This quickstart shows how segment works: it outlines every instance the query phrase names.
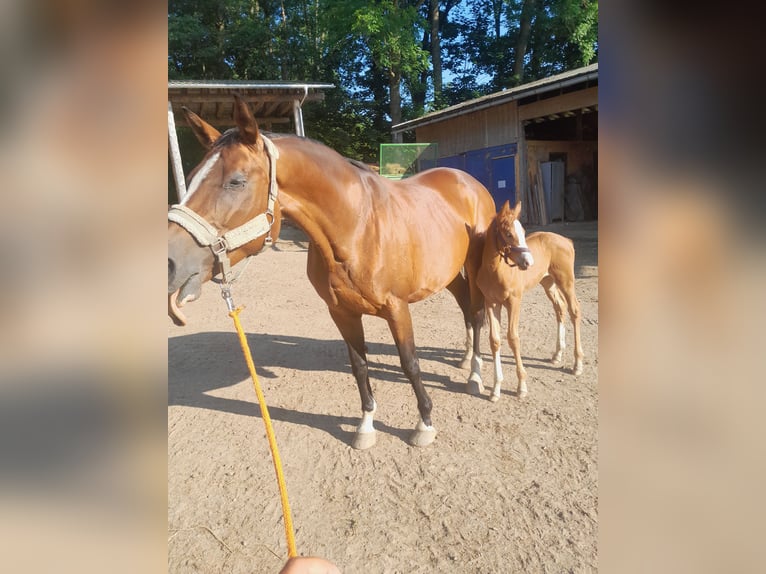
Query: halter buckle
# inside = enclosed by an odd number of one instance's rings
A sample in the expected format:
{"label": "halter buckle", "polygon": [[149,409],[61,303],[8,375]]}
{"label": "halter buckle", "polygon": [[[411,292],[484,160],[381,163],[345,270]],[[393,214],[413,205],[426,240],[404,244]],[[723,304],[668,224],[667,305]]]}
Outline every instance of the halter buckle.
{"label": "halter buckle", "polygon": [[210,247],[213,252],[216,256],[219,256],[227,251],[227,245],[225,239],[222,237],[217,237],[214,243]]}

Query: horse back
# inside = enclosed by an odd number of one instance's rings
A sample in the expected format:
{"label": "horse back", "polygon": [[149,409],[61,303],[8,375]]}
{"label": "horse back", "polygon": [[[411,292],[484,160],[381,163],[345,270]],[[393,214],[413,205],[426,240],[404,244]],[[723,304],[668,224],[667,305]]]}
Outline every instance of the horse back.
{"label": "horse back", "polygon": [[570,274],[574,271],[575,251],[573,241],[568,238],[553,232],[538,231],[532,233],[527,236],[527,243],[536,261],[545,262],[544,266],[554,273],[557,271]]}
{"label": "horse back", "polygon": [[495,205],[494,200],[488,191],[479,181],[469,174],[461,170],[443,167],[437,167],[422,172],[401,182],[407,186],[423,186],[433,190],[443,198],[446,204],[462,216],[466,221],[471,223],[472,230],[481,233],[485,232],[495,214]]}

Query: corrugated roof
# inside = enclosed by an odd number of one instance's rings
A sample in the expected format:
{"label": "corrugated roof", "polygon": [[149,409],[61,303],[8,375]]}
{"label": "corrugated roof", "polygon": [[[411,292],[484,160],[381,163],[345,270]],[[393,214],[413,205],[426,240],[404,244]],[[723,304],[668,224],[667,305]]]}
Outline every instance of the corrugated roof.
{"label": "corrugated roof", "polygon": [[489,107],[498,105],[532,95],[545,93],[557,89],[598,78],[598,63],[579,68],[532,82],[457,104],[444,109],[433,112],[416,119],[400,123],[391,127],[394,133],[399,133],[429,124],[438,122]]}

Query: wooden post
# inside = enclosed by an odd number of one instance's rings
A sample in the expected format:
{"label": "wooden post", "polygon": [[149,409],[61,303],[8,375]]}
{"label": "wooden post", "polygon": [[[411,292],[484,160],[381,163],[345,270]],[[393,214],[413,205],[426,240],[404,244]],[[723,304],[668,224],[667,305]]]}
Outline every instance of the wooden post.
{"label": "wooden post", "polygon": [[523,203],[522,212],[522,222],[528,224],[533,221],[531,216],[532,208],[530,199],[527,163],[527,152],[526,145],[525,128],[523,120],[518,120],[517,152],[516,191],[516,200],[521,199]]}
{"label": "wooden post", "polygon": [[295,126],[296,134],[301,137],[305,137],[304,126],[303,121],[302,110],[300,102],[297,99],[293,101],[293,110]]}
{"label": "wooden post", "polygon": [[186,194],[186,188],[184,175],[174,118],[174,115],[171,102],[168,100],[168,126],[169,148],[170,155],[178,201],[181,202]]}

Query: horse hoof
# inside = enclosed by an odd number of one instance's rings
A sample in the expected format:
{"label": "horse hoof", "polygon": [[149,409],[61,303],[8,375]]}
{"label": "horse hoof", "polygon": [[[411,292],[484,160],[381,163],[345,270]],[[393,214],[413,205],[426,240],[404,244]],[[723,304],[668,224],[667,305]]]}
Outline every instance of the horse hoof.
{"label": "horse hoof", "polygon": [[474,395],[481,395],[484,391],[483,382],[480,375],[474,370],[469,377],[467,384],[467,393]]}
{"label": "horse hoof", "polygon": [[555,365],[557,365],[561,363],[563,353],[556,353],[551,359],[551,363]]}
{"label": "horse hoof", "polygon": [[525,389],[523,390],[519,390],[517,391],[517,395],[519,399],[523,399],[528,395],[528,391]]}
{"label": "horse hoof", "polygon": [[483,394],[484,390],[484,387],[481,381],[478,381],[474,379],[469,379],[467,383],[467,392],[472,395],[476,395],[477,396]]}
{"label": "horse hoof", "polygon": [[501,396],[493,394],[491,396],[490,394],[489,400],[494,403],[498,402]]}
{"label": "horse hoof", "polygon": [[353,441],[351,446],[355,449],[360,450],[364,450],[369,448],[375,445],[376,441],[376,432],[367,432],[365,433],[356,433]]}
{"label": "horse hoof", "polygon": [[434,441],[436,434],[436,430],[432,427],[424,430],[417,429],[413,431],[409,438],[409,444],[418,447],[424,447],[430,445]]}
{"label": "horse hoof", "polygon": [[583,371],[583,365],[581,364],[576,364],[572,370],[573,375],[578,376],[576,375],[581,375]]}

